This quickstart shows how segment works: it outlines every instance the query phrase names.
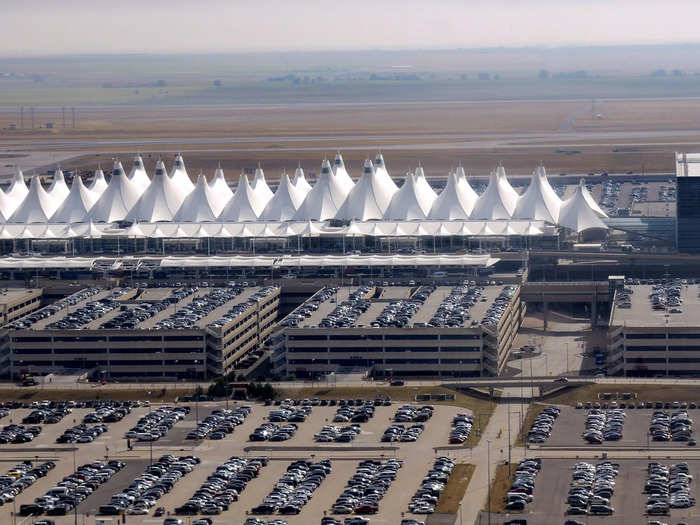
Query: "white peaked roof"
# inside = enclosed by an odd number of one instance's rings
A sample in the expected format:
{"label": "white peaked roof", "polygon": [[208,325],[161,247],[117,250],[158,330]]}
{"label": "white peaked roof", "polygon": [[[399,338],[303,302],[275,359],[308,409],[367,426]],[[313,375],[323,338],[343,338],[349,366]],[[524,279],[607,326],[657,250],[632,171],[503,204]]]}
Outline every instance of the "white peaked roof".
{"label": "white peaked roof", "polygon": [[111,177],[109,184],[90,211],[87,218],[91,221],[111,223],[112,222],[123,220],[131,209],[136,203],[140,197],[141,193],[137,186],[129,180],[123,169],[121,163],[115,162]]}
{"label": "white peaked roof", "polygon": [[219,218],[223,222],[236,222],[255,221],[259,217],[267,203],[262,201],[254,191],[245,174],[242,174],[235,192],[233,196],[225,206]]}
{"label": "white peaked roof", "polygon": [[104,192],[108,185],[106,180],[102,169],[98,168],[94,173],[93,180],[89,187],[98,197]]}
{"label": "white peaked roof", "polygon": [[290,180],[287,173],[283,173],[280,179],[279,185],[273,197],[267,204],[259,218],[263,220],[278,221],[288,221],[292,219],[294,215],[305,199],[307,192],[300,188],[295,186]]}
{"label": "white peaked roof", "polygon": [[581,190],[583,195],[583,196],[591,208],[596,214],[599,218],[608,218],[607,214],[600,208],[598,204],[588,190],[588,189],[584,184]]}
{"label": "white peaked roof", "polygon": [[47,222],[49,218],[53,215],[58,206],[55,199],[42,187],[39,177],[35,175],[31,180],[28,194],[22,203],[13,214],[7,222],[27,224]]}
{"label": "white peaked roof", "polygon": [[192,191],[177,183],[167,175],[166,169],[162,161],[157,162],[153,180],[127,215],[125,219],[142,222],[151,222],[172,221],[187,196]]}
{"label": "white peaked roof", "polygon": [[330,164],[328,160],[324,160],[321,167],[321,171],[318,179],[312,189],[308,194],[294,216],[294,220],[325,220],[334,218],[348,195],[349,191],[346,186],[341,183],[333,172]]}
{"label": "white peaked roof", "polygon": [[393,181],[388,180],[375,170],[370,160],[366,160],[361,177],[350,192],[336,215],[337,219],[349,220],[354,219],[363,221],[377,219],[382,219],[397,189]]}
{"label": "white peaked roof", "polygon": [[513,218],[520,219],[526,219],[543,220],[552,223],[557,222],[561,205],[561,201],[552,188],[547,178],[545,170],[543,166],[539,166],[533,173],[530,183],[527,189],[518,200]]}
{"label": "white peaked roof", "polygon": [[352,179],[346,169],[342,155],[338,152],[335,157],[332,168],[335,176],[339,183],[346,193],[349,193],[352,188],[354,187],[354,183]]}
{"label": "white peaked roof", "polygon": [[215,190],[209,185],[204,175],[200,172],[194,190],[187,195],[178,211],[174,216],[173,220],[177,222],[214,222],[223,208],[217,195]]}
{"label": "white peaked roof", "polygon": [[456,175],[460,193],[466,197],[467,201],[471,203],[468,209],[470,215],[478,199],[478,195],[469,182],[467,178],[463,167],[461,165],[456,168],[455,173]]}
{"label": "white peaked roof", "polygon": [[12,182],[6,192],[1,190],[0,191],[0,217],[4,222],[12,215],[22,202],[28,193],[29,191],[24,181],[24,177],[21,171],[18,169],[15,174]]}
{"label": "white peaked roof", "polygon": [[409,172],[403,185],[394,195],[389,206],[384,214],[384,218],[394,220],[414,220],[425,219],[430,211],[436,196],[434,192],[420,191],[418,184],[418,179],[416,175]]}
{"label": "white peaked roof", "polygon": [[68,195],[70,191],[66,183],[64,175],[61,169],[57,168],[54,172],[53,179],[51,186],[48,188],[47,193],[52,196],[55,201],[59,203],[63,201]]}
{"label": "white peaked roof", "polygon": [[150,178],[149,178],[145,169],[142,157],[140,155],[136,155],[134,159],[132,168],[128,177],[142,192],[146,189],[150,183]]}
{"label": "white peaked roof", "polygon": [[186,193],[192,190],[194,186],[187,172],[182,156],[179,153],[175,158],[174,164],[169,178]]}
{"label": "white peaked roof", "polygon": [[17,168],[11,184],[5,192],[7,196],[19,205],[24,198],[25,198],[29,191],[24,179],[24,176],[21,170]]}
{"label": "white peaked roof", "polygon": [[468,219],[471,211],[474,206],[475,200],[471,194],[466,189],[456,172],[451,172],[448,176],[447,182],[445,187],[434,201],[427,218],[441,220],[463,220]]}
{"label": "white peaked roof", "polygon": [[233,193],[225,179],[224,173],[221,167],[218,167],[215,172],[214,177],[209,183],[210,188],[214,191],[214,195],[218,198],[216,205],[221,207],[214,209],[215,214],[218,216],[227,202],[233,197]]}
{"label": "white peaked roof", "polygon": [[260,167],[256,169],[254,178],[251,183],[251,187],[256,195],[261,202],[264,201],[266,205],[273,197],[273,193],[269,187],[265,179],[264,172]]}
{"label": "white peaked roof", "polygon": [[432,188],[427,180],[422,166],[419,165],[415,170],[414,173],[415,174],[417,191],[421,193],[426,192],[431,195],[433,199],[437,198],[437,192]]}
{"label": "white peaked roof", "polygon": [[72,186],[69,194],[51,218],[51,221],[55,223],[69,223],[84,222],[90,210],[99,198],[95,193],[84,185],[80,176],[76,175],[73,180]]}
{"label": "white peaked roof", "polygon": [[391,177],[386,166],[382,153],[378,153],[374,161],[374,168],[378,179],[382,181],[382,183],[388,187],[389,185],[393,186],[395,192],[398,188]]}
{"label": "white peaked roof", "polygon": [[296,188],[303,191],[305,195],[313,189],[306,179],[304,173],[303,169],[299,166],[296,170],[292,182]]}
{"label": "white peaked roof", "polygon": [[511,218],[514,212],[519,196],[508,181],[503,167],[499,166],[491,175],[488,186],[484,192],[478,199],[472,211],[471,216],[472,219],[486,220],[498,220]]}
{"label": "white peaked roof", "polygon": [[578,233],[589,229],[596,228],[607,229],[607,227],[598,216],[584,195],[588,192],[582,179],[576,191],[569,199],[563,201],[558,218],[559,225],[570,229]]}

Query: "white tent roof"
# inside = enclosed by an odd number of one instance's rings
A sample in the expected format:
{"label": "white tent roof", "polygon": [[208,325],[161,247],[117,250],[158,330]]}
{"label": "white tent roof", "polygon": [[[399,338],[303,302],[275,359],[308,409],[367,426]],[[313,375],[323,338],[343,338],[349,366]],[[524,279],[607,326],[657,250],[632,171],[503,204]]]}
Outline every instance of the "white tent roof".
{"label": "white tent roof", "polygon": [[39,177],[35,175],[31,180],[28,194],[22,203],[13,214],[7,222],[18,223],[26,224],[47,222],[54,213],[58,207],[56,200],[42,187]]}
{"label": "white tent roof", "polygon": [[283,173],[280,179],[279,185],[273,197],[267,204],[260,217],[261,220],[282,221],[286,221],[291,220],[296,212],[303,202],[306,196],[306,192],[301,188],[294,185],[290,180],[287,173]]}
{"label": "white tent roof", "polygon": [[0,219],[3,221],[7,220],[16,210],[25,198],[29,191],[24,181],[24,177],[21,170],[17,169],[14,176],[11,185],[8,187],[7,192],[0,190]]}
{"label": "white tent roof", "polygon": [[106,180],[104,174],[103,170],[99,168],[94,172],[93,179],[89,187],[98,197],[105,191],[108,185]]}
{"label": "white tent roof", "polygon": [[84,222],[90,210],[98,200],[99,196],[85,186],[80,176],[76,175],[73,180],[72,186],[69,194],[51,218],[51,222],[58,223],[67,223]]}
{"label": "white tent roof", "polygon": [[437,192],[432,188],[427,180],[422,166],[419,165],[414,172],[416,179],[416,185],[418,193],[422,193],[426,192],[431,195],[433,200],[437,197]]}
{"label": "white tent roof", "polygon": [[51,186],[48,188],[47,193],[53,198],[55,202],[60,203],[67,197],[70,191],[66,183],[64,175],[61,169],[57,168],[54,172],[53,179]]}
{"label": "white tent roof", "polygon": [[215,204],[218,209],[214,208],[214,212],[218,216],[227,202],[232,198],[233,192],[226,181],[222,168],[219,166],[215,172],[214,177],[209,183],[209,185],[217,199]]}
{"label": "white tent roof", "polygon": [[464,168],[461,165],[456,168],[455,173],[457,177],[458,186],[461,194],[467,197],[467,202],[471,203],[468,210],[470,214],[471,213],[475,204],[479,196],[473,188],[469,182],[466,176]]}
{"label": "white tent roof", "polygon": [[581,190],[585,199],[591,208],[596,214],[599,218],[608,218],[607,214],[603,211],[590,193],[588,189],[584,184]]}
{"label": "white tent roof", "polygon": [[251,183],[251,187],[256,195],[258,199],[266,204],[272,199],[273,193],[269,187],[265,179],[264,172],[262,168],[258,167],[255,172],[254,180]]}
{"label": "white tent roof", "polygon": [[150,178],[149,178],[145,169],[143,161],[141,156],[137,154],[134,159],[132,168],[130,173],[128,177],[143,193],[150,183]]}
{"label": "white tent roof", "polygon": [[333,173],[331,166],[328,160],[324,160],[321,167],[320,175],[316,183],[306,197],[294,216],[294,220],[326,220],[335,217],[338,211],[343,204],[348,194],[348,190],[346,188]]}
{"label": "white tent roof", "polygon": [[173,220],[177,222],[214,222],[223,208],[219,203],[219,199],[214,189],[208,183],[204,175],[200,172],[194,190],[187,195],[178,211],[174,216]]}
{"label": "white tent roof", "polygon": [[193,190],[194,186],[186,170],[185,164],[182,157],[179,153],[175,158],[173,167],[170,174],[170,179],[186,194]]}
{"label": "white tent roof", "polygon": [[236,222],[253,221],[257,220],[268,201],[262,201],[254,191],[245,174],[242,174],[235,192],[233,196],[225,206],[219,218],[223,222]]}
{"label": "white tent roof", "polygon": [[570,229],[578,233],[590,229],[596,228],[607,229],[607,227],[598,216],[595,211],[590,205],[585,196],[587,192],[584,182],[582,178],[575,193],[568,199],[563,202],[559,213],[558,222],[559,225]]}
{"label": "white tent roof", "polygon": [[394,195],[389,206],[384,214],[384,218],[395,220],[414,220],[425,219],[430,211],[436,196],[434,192],[428,192],[419,188],[418,177],[414,174],[409,172],[403,185]]}
{"label": "white tent roof", "polygon": [[26,196],[29,191],[24,179],[24,176],[21,170],[17,168],[13,177],[12,183],[5,192],[7,196],[12,199],[18,206]]}
{"label": "white tent roof", "polygon": [[461,220],[468,219],[475,202],[474,198],[468,191],[467,184],[463,184],[460,178],[456,172],[453,172],[448,175],[447,183],[445,187],[435,200],[429,213],[427,218],[441,220]]}
{"label": "white tent roof", "polygon": [[354,187],[354,183],[352,179],[346,169],[342,155],[338,152],[335,157],[332,168],[335,176],[341,186],[347,194]]}
{"label": "white tent roof", "polygon": [[382,154],[378,153],[375,158],[374,163],[374,169],[376,173],[379,180],[387,187],[393,186],[395,192],[399,189],[394,182],[389,173],[387,168]]}
{"label": "white tent roof", "polygon": [[292,182],[294,186],[303,191],[305,195],[313,189],[306,179],[303,170],[300,165],[296,170]]}
{"label": "white tent roof", "polygon": [[178,183],[168,176],[163,162],[158,160],[153,180],[127,215],[125,219],[142,222],[152,222],[171,221],[183,203],[188,194],[192,190],[187,190],[184,185]]}
{"label": "white tent roof", "polygon": [[561,201],[552,188],[546,176],[546,172],[543,166],[539,166],[533,173],[530,183],[527,189],[518,200],[513,218],[543,220],[553,223],[557,223]]}
{"label": "white tent roof", "polygon": [[394,195],[397,191],[396,185],[391,180],[377,172],[370,161],[366,159],[361,177],[350,192],[336,215],[337,219],[349,220],[353,219],[365,221],[367,220],[382,219]]}
{"label": "white tent roof", "polygon": [[514,212],[519,196],[508,181],[503,167],[499,166],[496,170],[492,172],[487,188],[477,201],[472,211],[471,216],[472,219],[490,220],[498,220],[511,218]]}
{"label": "white tent roof", "polygon": [[108,187],[99,198],[88,214],[88,219],[97,222],[105,222],[109,223],[117,221],[123,220],[138,200],[141,194],[138,188],[133,182],[129,180],[119,162],[115,162],[110,181]]}

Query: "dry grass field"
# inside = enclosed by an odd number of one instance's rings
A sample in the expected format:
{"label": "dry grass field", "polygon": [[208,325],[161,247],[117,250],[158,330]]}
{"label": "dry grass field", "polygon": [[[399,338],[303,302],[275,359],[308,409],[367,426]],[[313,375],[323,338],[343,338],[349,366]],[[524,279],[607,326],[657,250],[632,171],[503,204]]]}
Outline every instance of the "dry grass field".
{"label": "dry grass field", "polygon": [[262,165],[270,179],[275,180],[283,170],[293,171],[299,163],[312,175],[318,172],[321,161],[341,149],[352,175],[358,176],[363,160],[381,150],[385,154],[391,173],[398,178],[421,162],[429,177],[444,177],[450,169],[461,163],[472,176],[485,177],[501,161],[510,175],[528,176],[540,161],[547,167],[549,173],[664,172],[673,171],[673,151],[694,151],[700,142],[700,98],[671,99],[589,100],[365,103],[169,106],[97,106],[78,109],[78,128],[61,129],[60,108],[37,111],[36,123],[54,122],[54,130],[7,131],[8,123],[17,121],[16,112],[0,111],[0,150],[5,162],[22,162],[23,152],[40,151],[71,152],[72,159],[61,162],[63,167],[91,170],[98,164],[108,168],[116,155],[124,160],[127,170],[134,151],[142,151],[149,171],[161,155],[168,165],[176,152],[182,151],[192,177],[203,171],[210,176],[220,163],[229,179],[235,180],[242,171]]}

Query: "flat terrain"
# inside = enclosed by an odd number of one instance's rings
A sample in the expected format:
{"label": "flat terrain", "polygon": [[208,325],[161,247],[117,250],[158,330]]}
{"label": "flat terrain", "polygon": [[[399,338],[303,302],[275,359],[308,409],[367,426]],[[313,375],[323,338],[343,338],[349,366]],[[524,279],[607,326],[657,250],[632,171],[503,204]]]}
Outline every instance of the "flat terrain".
{"label": "flat terrain", "polygon": [[[12,163],[43,170],[59,162],[66,168],[94,169],[98,163],[108,168],[114,155],[128,161],[137,150],[143,152],[149,170],[161,154],[169,162],[177,151],[183,152],[192,177],[202,170],[210,175],[220,162],[228,177],[235,179],[242,170],[255,168],[260,162],[273,179],[284,169],[291,171],[300,163],[308,171],[317,172],[322,159],[342,149],[351,172],[359,173],[362,160],[380,150],[385,153],[391,172],[399,177],[422,162],[428,175],[444,177],[450,168],[462,163],[469,174],[484,177],[501,161],[511,175],[529,175],[541,160],[551,173],[668,172],[674,170],[673,151],[693,150],[700,136],[700,98],[639,100],[596,100],[594,116],[589,99],[524,101],[520,100],[439,102],[276,104],[260,105],[242,104],[162,106],[93,106],[80,109],[77,127],[0,132],[0,176],[10,172]],[[0,129],[17,120],[16,110],[0,112]],[[35,117],[38,121],[61,121],[55,112]]]}

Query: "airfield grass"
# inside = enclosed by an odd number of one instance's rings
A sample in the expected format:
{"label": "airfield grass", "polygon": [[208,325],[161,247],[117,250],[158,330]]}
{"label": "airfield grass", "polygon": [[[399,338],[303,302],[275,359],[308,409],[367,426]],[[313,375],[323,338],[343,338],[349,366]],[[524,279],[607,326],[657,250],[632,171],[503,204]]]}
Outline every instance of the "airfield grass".
{"label": "airfield grass", "polygon": [[52,401],[60,401],[67,400],[82,401],[100,399],[106,399],[123,401],[128,400],[149,400],[155,402],[172,402],[181,397],[194,394],[192,389],[172,388],[150,389],[145,388],[123,389],[102,389],[96,387],[92,389],[51,389],[29,388],[0,389],[0,399],[4,401],[13,401],[26,402],[47,400]]}

